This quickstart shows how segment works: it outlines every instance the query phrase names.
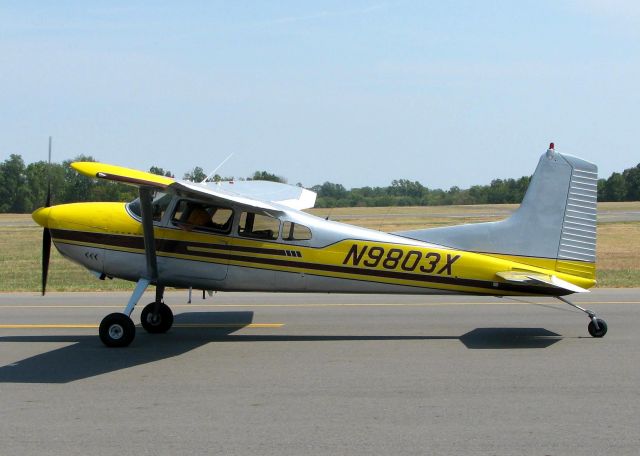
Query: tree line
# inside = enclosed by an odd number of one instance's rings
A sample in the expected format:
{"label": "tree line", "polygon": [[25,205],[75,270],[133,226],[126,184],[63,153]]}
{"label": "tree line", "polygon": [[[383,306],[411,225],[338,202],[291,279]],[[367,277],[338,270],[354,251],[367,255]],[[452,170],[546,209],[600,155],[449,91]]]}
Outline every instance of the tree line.
{"label": "tree line", "polygon": [[[93,157],[83,155],[49,166],[44,160],[26,165],[20,155],[12,154],[0,164],[0,213],[28,213],[45,204],[49,179],[51,184],[52,204],[88,201],[128,201],[137,197],[137,190],[133,187],[114,182],[87,178],[80,175],[68,165],[75,161],[95,161]],[[530,181],[529,175],[515,179],[493,179],[489,185],[475,185],[465,190],[455,186],[447,190],[429,188],[416,181],[401,179],[394,180],[386,187],[366,187],[347,189],[341,184],[328,182],[309,188],[318,194],[316,207],[391,206],[419,206],[517,203],[521,202]],[[615,172],[607,178],[598,180],[598,201],[640,201],[640,164],[620,173]],[[235,180],[266,180],[286,183],[286,178],[266,171],[256,171],[253,175]],[[183,175],[183,179],[200,182],[208,178],[202,167],[197,166]],[[155,174],[174,177],[171,171],[153,165],[149,171]],[[208,181],[233,180],[233,177],[224,177],[216,174]]]}
{"label": "tree line", "polygon": [[[90,179],[81,175],[71,168],[70,163],[78,161],[96,161],[93,157],[83,155],[58,163],[49,164],[45,161],[26,164],[20,155],[12,154],[0,164],[0,213],[29,213],[45,204],[48,185],[51,184],[51,204],[61,204],[73,202],[100,201],[131,201],[139,195],[136,188],[125,184],[97,179]],[[208,179],[203,169],[197,166],[182,176],[183,179],[196,182],[209,181],[233,180],[233,177],[223,177],[217,174]],[[256,171],[252,176],[240,178],[235,180],[268,180],[287,183],[283,177],[264,171]],[[173,173],[158,166],[152,166],[148,172],[174,178]]]}

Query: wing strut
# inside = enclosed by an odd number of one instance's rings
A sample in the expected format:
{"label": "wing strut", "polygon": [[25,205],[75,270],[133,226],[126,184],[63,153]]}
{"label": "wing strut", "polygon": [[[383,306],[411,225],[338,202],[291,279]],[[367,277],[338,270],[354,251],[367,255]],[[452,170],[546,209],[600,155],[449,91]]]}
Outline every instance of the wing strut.
{"label": "wing strut", "polygon": [[164,287],[157,285],[158,273],[157,260],[153,227],[152,197],[153,193],[153,188],[141,186],[139,190],[140,199],[146,263],[146,274],[138,280],[136,287],[123,313],[130,316],[139,300],[142,296],[148,286],[152,283],[156,284],[156,304],[162,301]]}
{"label": "wing strut", "polygon": [[142,224],[143,228],[144,242],[147,271],[147,278],[152,282],[156,282],[158,278],[157,258],[156,255],[155,240],[153,228],[152,197],[152,189],[148,187],[140,186],[139,191],[141,206]]}

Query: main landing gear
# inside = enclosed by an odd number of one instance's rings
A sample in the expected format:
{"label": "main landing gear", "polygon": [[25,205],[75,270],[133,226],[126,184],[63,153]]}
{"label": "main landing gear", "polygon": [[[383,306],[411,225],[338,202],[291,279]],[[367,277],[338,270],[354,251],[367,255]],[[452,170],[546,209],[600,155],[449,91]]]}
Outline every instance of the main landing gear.
{"label": "main landing gear", "polygon": [[577,305],[572,303],[563,297],[557,296],[557,299],[587,314],[590,320],[587,328],[589,333],[592,337],[599,338],[603,337],[607,332],[607,326],[606,321],[602,319],[597,317],[596,313],[590,310],[581,307]]}
{"label": "main landing gear", "polygon": [[141,325],[146,331],[153,334],[166,333],[172,326],[174,318],[171,309],[165,304],[161,302],[159,303],[153,302],[144,307],[141,314]]}
{"label": "main landing gear", "polygon": [[102,321],[99,328],[99,334],[100,338],[105,345],[109,347],[124,347],[129,345],[135,337],[135,326],[131,318],[127,315],[123,313],[113,313],[106,316]]}
{"label": "main landing gear", "polygon": [[[113,313],[106,316],[102,321],[99,328],[99,335],[102,342],[109,347],[126,347],[134,340],[135,336],[136,328],[130,316],[149,283],[148,279],[140,279],[123,313]],[[141,316],[141,325],[148,332],[153,334],[164,333],[168,331],[171,327],[174,319],[173,314],[170,308],[162,302],[164,290],[164,286],[156,286],[156,300],[144,307]]]}
{"label": "main landing gear", "polygon": [[150,333],[165,333],[170,329],[173,323],[173,315],[170,309],[163,302],[164,287],[161,283],[158,272],[153,221],[152,196],[154,188],[143,186],[139,187],[146,268],[142,276],[138,281],[126,307],[122,313],[113,313],[103,319],[99,328],[99,337],[107,347],[124,347],[129,345],[135,337],[135,326],[130,316],[147,287],[153,282],[156,286],[155,301],[144,308],[141,317],[141,323],[143,328]]}

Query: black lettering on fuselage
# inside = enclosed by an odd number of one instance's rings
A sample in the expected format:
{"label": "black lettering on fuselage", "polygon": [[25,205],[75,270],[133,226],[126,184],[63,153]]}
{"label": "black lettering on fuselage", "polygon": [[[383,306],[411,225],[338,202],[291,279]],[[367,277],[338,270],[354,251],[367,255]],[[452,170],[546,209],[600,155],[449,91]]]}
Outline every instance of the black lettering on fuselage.
{"label": "black lettering on fuselage", "polygon": [[427,268],[424,266],[420,265],[420,270],[424,273],[430,274],[431,273],[436,269],[437,265],[441,258],[441,254],[434,252],[430,252],[425,255],[425,259],[427,260],[427,264],[429,264],[429,267]]}
{"label": "black lettering on fuselage", "polygon": [[362,250],[358,254],[358,246],[355,244],[353,244],[343,262],[344,265],[352,261],[354,266],[358,266],[362,258],[367,250],[367,246],[363,246]]}
{"label": "black lettering on fuselage", "polygon": [[362,263],[366,266],[370,267],[374,267],[378,266],[384,254],[384,249],[380,247],[372,247],[369,249],[368,256],[373,261],[366,260]]}
{"label": "black lettering on fuselage", "polygon": [[401,268],[405,271],[411,271],[415,270],[418,264],[422,258],[422,252],[412,250],[408,252],[401,265]]}
{"label": "black lettering on fuselage", "polygon": [[453,257],[449,254],[447,254],[447,258],[446,263],[440,270],[438,270],[437,274],[441,274],[446,271],[447,275],[451,275],[452,273],[451,267],[455,261],[456,261],[460,258],[460,254]]}
{"label": "black lettering on fuselage", "polygon": [[356,244],[352,244],[342,264],[350,264],[354,266],[364,266],[370,268],[376,268],[380,266],[385,269],[392,270],[396,270],[401,269],[402,271],[411,272],[418,270],[422,273],[426,274],[453,275],[452,266],[462,255],[456,255],[446,254],[446,260],[443,259],[443,254],[436,252],[423,252],[416,250],[405,251],[400,248],[391,248],[387,250],[383,247],[377,246],[359,246]]}

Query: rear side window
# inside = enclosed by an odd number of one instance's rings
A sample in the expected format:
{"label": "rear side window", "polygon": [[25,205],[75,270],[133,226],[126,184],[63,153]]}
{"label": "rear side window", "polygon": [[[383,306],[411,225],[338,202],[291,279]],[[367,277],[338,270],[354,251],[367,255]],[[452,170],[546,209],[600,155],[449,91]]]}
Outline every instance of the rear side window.
{"label": "rear side window", "polygon": [[278,238],[280,225],[280,221],[276,218],[262,214],[251,212],[243,212],[240,217],[238,228],[238,234],[241,236],[259,239],[274,240]]}
{"label": "rear side window", "polygon": [[296,240],[311,240],[312,236],[311,230],[306,226],[291,222],[286,220],[283,225],[283,233],[282,231],[283,240],[291,241]]}

